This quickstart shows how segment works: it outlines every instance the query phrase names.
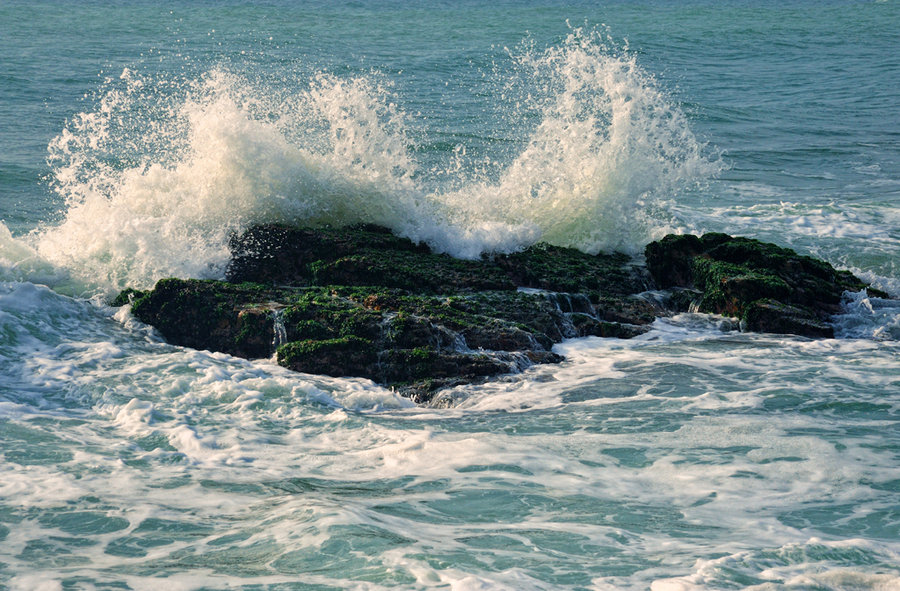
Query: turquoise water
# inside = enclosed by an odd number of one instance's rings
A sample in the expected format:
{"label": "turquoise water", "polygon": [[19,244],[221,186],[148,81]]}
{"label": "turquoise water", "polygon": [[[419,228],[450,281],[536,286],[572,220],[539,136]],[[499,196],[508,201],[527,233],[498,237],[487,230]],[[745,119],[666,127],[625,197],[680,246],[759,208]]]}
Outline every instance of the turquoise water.
{"label": "turquoise water", "polygon": [[900,589],[900,304],[848,293],[844,313],[833,319],[840,339],[822,340],[735,332],[725,319],[690,314],[655,323],[653,331],[632,341],[590,338],[558,345],[568,361],[489,383],[445,391],[433,406],[419,407],[365,380],[292,374],[271,363],[172,347],[124,311],[102,303],[123,286],[147,287],[163,276],[222,276],[229,234],[257,222],[340,223],[371,220],[460,257],[513,250],[540,239],[584,249],[633,251],[667,232],[723,231],[771,240],[826,259],[900,297],[900,6],[889,2],[432,2],[72,3],[7,1],[0,5],[0,470],[0,589],[654,589]]}

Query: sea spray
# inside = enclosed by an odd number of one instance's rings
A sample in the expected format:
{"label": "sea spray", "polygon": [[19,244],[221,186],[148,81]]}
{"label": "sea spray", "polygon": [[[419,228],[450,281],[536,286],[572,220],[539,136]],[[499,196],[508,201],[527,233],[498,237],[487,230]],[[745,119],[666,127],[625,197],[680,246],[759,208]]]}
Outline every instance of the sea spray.
{"label": "sea spray", "polygon": [[511,225],[537,227],[541,240],[593,253],[616,249],[632,251],[667,229],[667,220],[653,217],[654,209],[684,186],[712,176],[721,165],[704,157],[704,146],[693,136],[686,119],[648,73],[639,66],[634,55],[616,46],[602,30],[573,29],[563,43],[540,51],[528,42],[509,52],[514,68],[502,92],[513,104],[509,116],[540,121],[523,136],[520,151],[495,182],[475,183],[443,198],[451,201],[462,226],[476,225],[479,220],[502,221]]}
{"label": "sea spray", "polygon": [[383,75],[345,76],[322,72],[291,81],[290,90],[277,90],[219,67],[189,81],[124,70],[119,78],[108,80],[95,109],[75,115],[49,147],[54,189],[66,200],[63,222],[35,231],[27,241],[43,258],[107,293],[126,286],[148,287],[163,276],[221,277],[229,258],[228,237],[256,223],[283,222],[316,226],[368,222],[387,226],[399,234],[459,257],[474,258],[485,252],[509,252],[542,240],[591,252],[614,249],[635,251],[668,224],[653,213],[663,198],[714,173],[718,165],[706,159],[685,118],[627,50],[617,48],[603,32],[575,28],[560,44],[541,51],[526,45],[508,53],[512,64],[498,85],[506,99],[517,96],[506,108],[508,117],[535,123],[519,127],[512,157],[498,151],[476,167],[460,167],[451,175],[444,173],[460,163],[459,150],[425,169],[413,157],[412,128],[427,125],[404,112],[401,98]]}

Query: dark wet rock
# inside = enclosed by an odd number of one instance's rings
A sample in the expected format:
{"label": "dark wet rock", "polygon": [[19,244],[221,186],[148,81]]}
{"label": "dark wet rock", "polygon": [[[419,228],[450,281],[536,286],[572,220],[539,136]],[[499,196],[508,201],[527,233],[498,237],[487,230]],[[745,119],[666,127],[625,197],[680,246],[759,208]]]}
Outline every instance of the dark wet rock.
{"label": "dark wet rock", "polygon": [[364,377],[394,388],[418,402],[429,400],[438,390],[482,381],[544,363],[559,363],[563,358],[551,351],[554,344],[571,337],[631,338],[643,334],[657,317],[688,311],[712,312],[740,317],[748,330],[830,337],[833,333],[826,319],[837,310],[843,291],[864,288],[862,281],[825,263],[771,244],[719,234],[667,237],[646,247],[646,267],[621,253],[590,255],[572,249],[539,244],[517,253],[464,261],[433,252],[429,248],[370,225],[331,229],[307,229],[267,224],[253,228],[232,240],[233,257],[225,281],[163,279],[150,291],[125,290],[116,299],[114,305],[131,304],[134,316],[156,327],[169,343],[251,358],[276,356],[278,363],[295,371],[327,375]]}
{"label": "dark wet rock", "polygon": [[628,295],[648,289],[651,280],[643,267],[634,265],[629,256],[621,253],[589,255],[575,249],[539,244],[517,253],[484,257],[480,260],[460,260],[445,254],[432,253],[428,247],[391,234],[386,229],[370,225],[360,225],[334,229],[306,229],[277,225],[255,226],[231,241],[233,256],[227,272],[227,281],[299,286],[329,285],[374,286],[403,289],[418,293],[445,294],[490,290],[513,291],[520,287],[536,288],[549,291],[585,294],[595,299],[603,295]]}
{"label": "dark wet rock", "polygon": [[480,290],[513,290],[517,287],[499,267],[479,261],[461,260],[442,254],[432,253],[427,247],[393,235],[378,226],[364,225],[333,229],[306,229],[275,225],[253,227],[242,235],[233,239],[231,246],[233,254],[226,277],[229,282],[253,282],[297,286],[336,285],[396,288],[422,293],[441,294]]}
{"label": "dark wet rock", "polygon": [[374,377],[374,370],[378,360],[378,351],[371,340],[351,335],[334,338],[311,340],[304,340],[288,342],[277,349],[279,364],[292,370],[307,373],[336,376]]}
{"label": "dark wet rock", "polygon": [[[660,288],[694,288],[700,292],[696,303],[698,311],[740,317],[750,330],[785,333],[819,337],[832,335],[825,323],[831,315],[838,313],[844,292],[865,289],[867,285],[849,272],[836,270],[826,262],[798,254],[792,250],[756,240],[712,233],[698,237],[692,235],[668,236],[647,246],[645,252],[648,269]],[[870,288],[870,293],[885,295]]]}
{"label": "dark wet rock", "polygon": [[541,243],[528,248],[521,252],[496,257],[495,262],[504,269],[516,286],[573,294],[584,294],[596,303],[602,296],[625,296],[638,293],[650,288],[653,283],[645,268],[635,264],[630,256],[622,253],[602,253],[595,255],[586,254],[574,249],[548,245]]}
{"label": "dark wet rock", "polygon": [[272,314],[266,303],[281,296],[281,292],[253,284],[236,285],[216,281],[163,279],[156,284],[155,288],[134,298],[132,304],[132,313],[145,323],[152,325],[171,343],[194,348],[223,352],[246,358],[256,358],[270,356],[274,323]]}
{"label": "dark wet rock", "polygon": [[671,308],[671,297],[667,295],[664,301],[657,301],[636,295],[621,297],[601,296],[593,307],[592,314],[600,319],[608,322],[623,323],[637,325],[646,325],[652,323],[656,318],[668,315]]}
{"label": "dark wet rock", "polygon": [[600,320],[592,316],[581,314],[576,314],[571,317],[571,321],[578,337],[595,336],[606,338],[621,338],[626,339],[641,335],[649,331],[649,327],[645,326]]}
{"label": "dark wet rock", "polygon": [[382,355],[380,372],[374,376],[377,382],[398,384],[428,379],[454,379],[467,381],[509,372],[515,369],[507,356],[490,355],[485,353],[470,353],[439,351],[427,348],[397,349],[386,350]]}
{"label": "dark wet rock", "polygon": [[[549,350],[561,338],[570,320],[541,297],[510,291],[444,297],[412,294],[404,290],[369,287],[273,287],[252,283],[237,284],[217,281],[164,279],[150,292],[123,295],[123,303],[130,296],[134,315],[157,328],[170,343],[251,358],[276,356],[279,364],[296,371],[326,375],[365,377],[393,387],[419,400],[442,387],[479,381],[490,376],[519,371],[537,363],[557,363],[563,359]],[[539,311],[528,318],[525,314],[529,302]],[[549,329],[553,338],[538,331],[539,327]]]}
{"label": "dark wet rock", "polygon": [[834,328],[816,317],[812,312],[807,309],[789,305],[770,299],[761,299],[753,302],[747,306],[743,316],[743,324],[747,331],[802,335],[820,338],[834,338]]}

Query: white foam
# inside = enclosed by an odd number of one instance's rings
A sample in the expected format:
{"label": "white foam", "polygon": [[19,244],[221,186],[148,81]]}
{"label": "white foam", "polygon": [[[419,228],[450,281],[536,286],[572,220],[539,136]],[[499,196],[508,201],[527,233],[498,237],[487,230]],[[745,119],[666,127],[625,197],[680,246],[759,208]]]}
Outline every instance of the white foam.
{"label": "white foam", "polygon": [[859,292],[845,294],[844,312],[831,318],[835,328],[836,335],[843,338],[863,338],[884,341],[900,341],[900,301],[872,297],[864,290]]}
{"label": "white foam", "polygon": [[473,227],[481,220],[495,220],[515,227],[536,228],[542,240],[591,252],[617,249],[632,251],[645,242],[662,222],[649,215],[658,200],[717,172],[719,167],[705,158],[684,117],[657,87],[655,80],[639,67],[634,56],[611,46],[609,39],[602,33],[575,28],[561,45],[539,51],[528,45],[511,53],[521,76],[530,80],[525,86],[526,104],[540,113],[540,123],[528,137],[523,150],[501,174],[497,183],[476,184],[441,197],[452,205],[454,220],[462,219],[464,227]]}
{"label": "white foam", "polygon": [[[99,516],[126,516],[128,527],[91,536],[92,546],[65,545],[84,562],[41,570],[46,581],[81,575],[99,586],[108,578],[140,590],[160,582],[151,575],[109,573],[125,564],[148,569],[190,553],[192,566],[174,566],[166,573],[183,588],[290,583],[292,570],[230,570],[234,560],[256,567],[301,557],[338,557],[303,580],[341,587],[358,582],[337,561],[359,559],[376,571],[402,573],[405,585],[531,589],[566,588],[549,582],[570,572],[590,572],[596,588],[714,589],[733,584],[732,570],[783,585],[808,579],[836,586],[849,581],[874,589],[894,583],[895,545],[846,541],[853,552],[819,550],[804,526],[781,518],[809,507],[853,507],[839,519],[848,522],[888,508],[891,493],[873,485],[895,480],[895,457],[881,447],[891,419],[856,415],[838,424],[826,410],[803,412],[765,410],[761,405],[790,387],[798,406],[841,402],[845,384],[864,383],[874,391],[849,394],[850,405],[898,404],[887,388],[896,377],[896,357],[881,342],[846,340],[813,341],[720,332],[715,319],[688,316],[657,327],[652,334],[627,341],[594,338],[568,341],[560,347],[573,361],[539,368],[527,379],[469,387],[468,403],[449,409],[417,409],[391,403],[392,393],[363,380],[342,380],[295,374],[269,364],[168,346],[109,317],[113,311],[75,302],[40,287],[23,292],[22,310],[79,309],[88,330],[115,344],[128,358],[93,351],[77,328],[68,343],[57,343],[70,326],[47,324],[42,332],[58,358],[37,347],[41,370],[69,378],[39,386],[48,401],[74,381],[81,396],[56,411],[23,408],[6,419],[18,423],[55,418],[56,445],[72,455],[51,465],[1,464],[0,494],[44,517],[68,511],[90,511]],[[59,539],[58,528],[34,518],[22,521],[3,543],[14,550],[5,560],[16,573],[34,570],[18,556],[29,541]],[[143,555],[125,558],[106,552],[109,543],[129,540],[161,541]],[[188,527],[188,534],[174,539],[138,528],[153,518]],[[619,559],[635,564],[633,575],[602,576]],[[864,573],[858,564],[870,559],[884,566],[877,577]],[[503,546],[480,548],[480,541],[510,540]],[[795,561],[797,544],[813,558]],[[831,518],[808,529],[835,527]],[[865,378],[876,366],[884,376]],[[189,533],[199,522],[210,527]]]}
{"label": "white foam", "polygon": [[0,281],[7,282],[30,282],[51,285],[63,284],[68,278],[68,274],[64,269],[60,269],[41,257],[36,250],[20,239],[14,238],[6,225],[0,221]]}
{"label": "white foam", "polygon": [[28,574],[14,577],[10,582],[12,591],[61,591],[63,588],[61,581],[51,575],[41,574]]}
{"label": "white foam", "polygon": [[[518,155],[509,162],[501,154],[478,167],[442,175],[432,171],[419,176],[409,129],[417,123],[398,106],[400,99],[379,76],[347,78],[324,73],[296,81],[291,94],[260,86],[219,68],[198,80],[162,79],[125,69],[119,79],[108,81],[95,109],[75,115],[49,147],[55,188],[67,205],[62,223],[33,232],[16,257],[34,256],[102,291],[111,292],[126,286],[148,287],[162,276],[220,277],[228,260],[227,238],[251,224],[278,221],[313,225],[373,222],[453,255],[472,258],[486,251],[511,251],[540,240],[593,252],[603,249],[635,250],[663,228],[650,214],[660,199],[715,173],[719,166],[706,160],[684,117],[630,53],[618,48],[601,32],[574,29],[560,45],[541,51],[528,47],[511,52],[512,78],[501,83],[530,99],[510,108],[509,119],[539,119],[536,127],[522,130]],[[418,176],[445,177],[445,184],[425,187]]]}
{"label": "white foam", "polygon": [[[900,588],[900,573],[888,565],[897,558],[897,553],[886,546],[860,539],[829,541],[813,538],[804,543],[794,543],[770,550],[748,551],[711,560],[698,560],[691,575],[653,581],[651,591],[701,591],[730,585],[737,575],[744,580],[758,580],[758,584],[745,584],[744,589],[759,591],[780,588],[812,588],[834,591],[853,589],[872,591],[892,591]],[[860,570],[853,562],[855,553],[864,553],[879,559],[880,565],[870,564],[870,569]]]}

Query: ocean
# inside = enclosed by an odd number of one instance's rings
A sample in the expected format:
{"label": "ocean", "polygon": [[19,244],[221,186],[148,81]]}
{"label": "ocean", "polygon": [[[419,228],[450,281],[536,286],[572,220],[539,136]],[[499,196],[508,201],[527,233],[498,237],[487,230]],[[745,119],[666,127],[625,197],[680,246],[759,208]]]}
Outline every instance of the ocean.
{"label": "ocean", "polygon": [[273,363],[175,347],[108,300],[124,287],[149,288],[161,277],[223,277],[229,236],[261,221],[316,225],[371,222],[460,258],[515,251],[541,240],[590,252],[620,250],[640,257],[645,244],[666,234],[718,231],[766,240],[827,260],[900,299],[900,4],[895,0],[450,1],[111,1],[3,0],[0,14],[0,590],[326,590],[337,589],[558,590],[900,590],[900,301],[848,293],[832,340],[740,332],[721,317],[687,313],[660,321],[634,340],[578,338],[555,346],[566,362],[443,392],[438,404],[418,406],[371,381],[291,373]]}

